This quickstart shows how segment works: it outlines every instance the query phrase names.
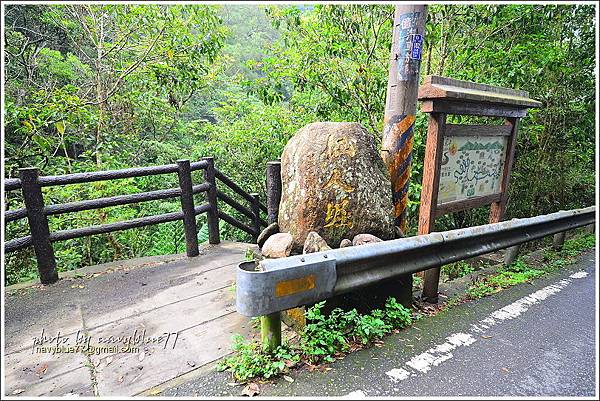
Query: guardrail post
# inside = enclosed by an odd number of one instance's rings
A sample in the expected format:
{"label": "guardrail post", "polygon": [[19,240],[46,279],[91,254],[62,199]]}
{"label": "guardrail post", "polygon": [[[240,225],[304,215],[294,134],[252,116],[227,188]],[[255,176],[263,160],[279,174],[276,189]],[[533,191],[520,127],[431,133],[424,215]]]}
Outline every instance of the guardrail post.
{"label": "guardrail post", "polygon": [[566,234],[566,230],[562,232],[556,233],[553,237],[553,243],[552,245],[553,249],[557,251],[561,249],[565,241]]}
{"label": "guardrail post", "polygon": [[50,234],[47,217],[44,212],[44,203],[41,188],[38,182],[39,173],[37,168],[23,168],[19,170],[22,187],[22,191],[33,245],[36,257],[41,284],[51,284],[58,281],[58,276],[55,257],[50,239]]}
{"label": "guardrail post", "polygon": [[183,215],[183,220],[186,243],[186,253],[188,257],[194,257],[199,255],[196,220],[194,208],[194,204],[192,188],[192,178],[189,160],[177,160],[179,184],[181,191],[180,199]]}
{"label": "guardrail post", "polygon": [[281,319],[280,312],[276,312],[268,315],[261,316],[261,337],[263,349],[268,352],[274,352],[281,344]]}
{"label": "guardrail post", "polygon": [[[267,222],[271,224],[278,221],[278,214],[282,188],[281,177],[281,161],[272,161],[267,163],[266,177],[267,197]],[[261,335],[263,347],[267,352],[272,352],[281,345],[281,312],[277,312],[267,315],[261,317]],[[258,204],[254,203],[253,208],[258,208]],[[260,225],[260,222],[256,223]]]}
{"label": "guardrail post", "polygon": [[217,203],[217,192],[215,174],[214,161],[214,157],[207,157],[203,159],[206,160],[208,164],[204,172],[205,181],[210,184],[210,188],[208,189],[206,197],[211,209],[207,213],[207,222],[209,230],[209,244],[220,244],[219,221]]}
{"label": "guardrail post", "polygon": [[591,224],[584,227],[584,233],[588,235],[593,234],[594,234],[595,230],[595,224]]}
{"label": "guardrail post", "polygon": [[[519,244],[514,246],[507,248],[504,254],[504,265],[507,266],[511,265],[517,258],[522,244]],[[491,212],[490,217],[490,223],[496,223],[501,221],[502,216],[497,214],[493,217]],[[503,209],[499,205],[496,209],[497,210]],[[515,221],[514,217],[512,220]]]}
{"label": "guardrail post", "polygon": [[429,269],[424,272],[423,284],[422,297],[426,302],[431,303],[438,303],[438,291],[440,272],[440,267],[439,267]]}
{"label": "guardrail post", "polygon": [[507,248],[504,255],[504,265],[508,266],[509,265],[513,263],[516,259],[518,255],[521,246],[520,244]]}
{"label": "guardrail post", "polygon": [[260,214],[260,202],[258,193],[251,193],[250,195],[253,199],[251,210],[253,215],[253,231],[254,229],[253,241],[256,243],[259,235],[261,231]]}
{"label": "guardrail post", "polygon": [[281,175],[281,161],[272,161],[267,163],[266,181],[267,193],[267,212],[268,216],[267,220],[270,225],[278,221],[278,214],[282,188]]}

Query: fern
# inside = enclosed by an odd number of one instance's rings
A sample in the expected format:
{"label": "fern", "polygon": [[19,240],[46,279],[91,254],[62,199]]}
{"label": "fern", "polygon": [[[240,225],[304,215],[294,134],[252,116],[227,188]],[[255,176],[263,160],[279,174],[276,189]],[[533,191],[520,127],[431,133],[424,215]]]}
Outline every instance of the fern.
{"label": "fern", "polygon": [[[208,243],[209,238],[209,234],[208,223],[204,223],[198,232],[198,243],[200,244],[204,244]],[[224,224],[225,223],[223,220],[219,220],[219,232],[223,232]]]}
{"label": "fern", "polygon": [[198,242],[201,244],[207,243],[209,238],[209,235],[208,224],[206,223],[202,225],[202,226],[198,232]]}

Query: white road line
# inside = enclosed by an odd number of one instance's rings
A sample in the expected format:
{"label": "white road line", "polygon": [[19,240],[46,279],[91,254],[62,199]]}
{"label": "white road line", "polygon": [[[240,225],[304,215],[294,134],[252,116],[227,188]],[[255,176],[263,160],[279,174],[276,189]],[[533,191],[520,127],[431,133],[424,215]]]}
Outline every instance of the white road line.
{"label": "white road line", "polygon": [[574,278],[583,278],[587,276],[588,274],[588,272],[584,271],[581,271],[574,273],[569,276],[569,277]]}
{"label": "white road line", "polygon": [[446,338],[446,342],[440,345],[438,345],[425,352],[414,357],[405,364],[415,370],[425,373],[429,371],[434,366],[436,366],[453,357],[452,351],[461,346],[467,346],[475,342],[477,340],[470,334],[460,333],[456,333]]}
{"label": "white road line", "polygon": [[[453,357],[452,351],[461,346],[469,346],[477,341],[473,334],[459,332],[451,335],[446,338],[446,342],[439,344],[420,354],[413,357],[404,364],[408,369],[400,368],[395,368],[385,373],[390,377],[393,382],[398,382],[420,373],[426,373],[436,366],[437,366]],[[547,286],[493,312],[489,316],[475,324],[471,324],[470,332],[480,334],[490,327],[504,321],[513,319],[521,315],[528,310],[531,306],[539,303],[551,296],[556,294],[569,284],[575,279],[587,277],[588,273],[584,271],[580,271],[570,275],[569,277],[561,280],[554,284]]]}
{"label": "white road line", "polygon": [[391,377],[393,381],[400,381],[405,379],[412,374],[408,371],[404,369],[400,368],[396,368],[386,372],[387,375]]}
{"label": "white road line", "polygon": [[366,394],[361,390],[357,390],[347,394],[344,398],[349,398],[353,399],[360,398],[366,398]]}

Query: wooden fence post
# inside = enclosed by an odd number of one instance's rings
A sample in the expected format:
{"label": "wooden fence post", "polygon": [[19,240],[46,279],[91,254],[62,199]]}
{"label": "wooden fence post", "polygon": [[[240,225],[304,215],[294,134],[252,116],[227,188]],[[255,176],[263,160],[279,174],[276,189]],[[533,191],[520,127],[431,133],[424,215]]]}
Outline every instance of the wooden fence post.
{"label": "wooden fence post", "polygon": [[179,184],[181,191],[180,199],[183,215],[183,220],[186,244],[186,253],[188,257],[194,257],[199,255],[196,221],[192,188],[192,178],[189,160],[177,160]]}
{"label": "wooden fence post", "polygon": [[261,231],[260,212],[260,202],[258,193],[251,193],[250,195],[253,199],[251,210],[252,210],[253,217],[252,222],[253,220],[253,228],[254,232],[253,239],[256,244],[259,235]]}
{"label": "wooden fence post", "polygon": [[207,157],[203,159],[206,160],[208,164],[204,172],[205,181],[210,184],[210,188],[208,189],[206,197],[211,209],[207,213],[207,222],[209,230],[209,244],[220,244],[219,221],[217,202],[217,192],[215,174],[214,161],[214,157]]}
{"label": "wooden fence post", "polygon": [[278,214],[282,188],[281,175],[281,161],[272,161],[267,163],[266,185],[267,189],[267,212],[268,216],[267,220],[270,225],[278,221]]}
{"label": "wooden fence post", "polygon": [[[426,145],[427,149],[425,156],[423,178],[423,186],[421,194],[421,204],[419,214],[419,219],[418,234],[421,235],[432,233],[435,225],[435,208],[437,204],[439,183],[440,159],[442,155],[444,131],[445,131],[447,114],[443,113],[431,113],[429,117]],[[441,266],[436,266],[424,272],[423,277],[423,283],[422,298],[430,303],[438,303],[438,293],[440,272]]]}
{"label": "wooden fence post", "polygon": [[[281,175],[281,161],[272,161],[267,163],[266,177],[267,199],[267,221],[269,225],[278,221],[278,214],[282,188]],[[261,316],[261,337],[263,349],[269,352],[275,351],[281,344],[281,319],[282,315],[279,311],[269,315]]]}
{"label": "wooden fence post", "polygon": [[33,245],[36,257],[41,284],[51,284],[58,281],[58,274],[56,268],[56,262],[50,238],[50,234],[47,217],[44,211],[44,204],[42,192],[38,180],[39,173],[37,168],[23,168],[19,170],[22,187],[22,191]]}
{"label": "wooden fence post", "polygon": [[496,223],[502,221],[504,217],[508,199],[508,186],[514,158],[517,141],[519,118],[506,118],[505,125],[511,126],[511,134],[508,138],[508,141],[506,147],[507,154],[502,174],[502,178],[500,190],[502,194],[500,201],[492,203],[490,208],[489,223]]}

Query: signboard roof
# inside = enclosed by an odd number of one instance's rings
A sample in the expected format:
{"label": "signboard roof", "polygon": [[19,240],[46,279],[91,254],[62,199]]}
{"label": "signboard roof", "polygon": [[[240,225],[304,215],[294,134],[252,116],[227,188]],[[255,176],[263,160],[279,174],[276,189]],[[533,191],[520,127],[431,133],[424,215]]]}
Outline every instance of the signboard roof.
{"label": "signboard roof", "polygon": [[525,108],[540,107],[543,103],[529,98],[528,92],[476,83],[433,75],[429,75],[425,77],[424,83],[419,89],[418,96],[419,100],[453,100],[467,102],[480,102],[512,106],[516,108]]}

